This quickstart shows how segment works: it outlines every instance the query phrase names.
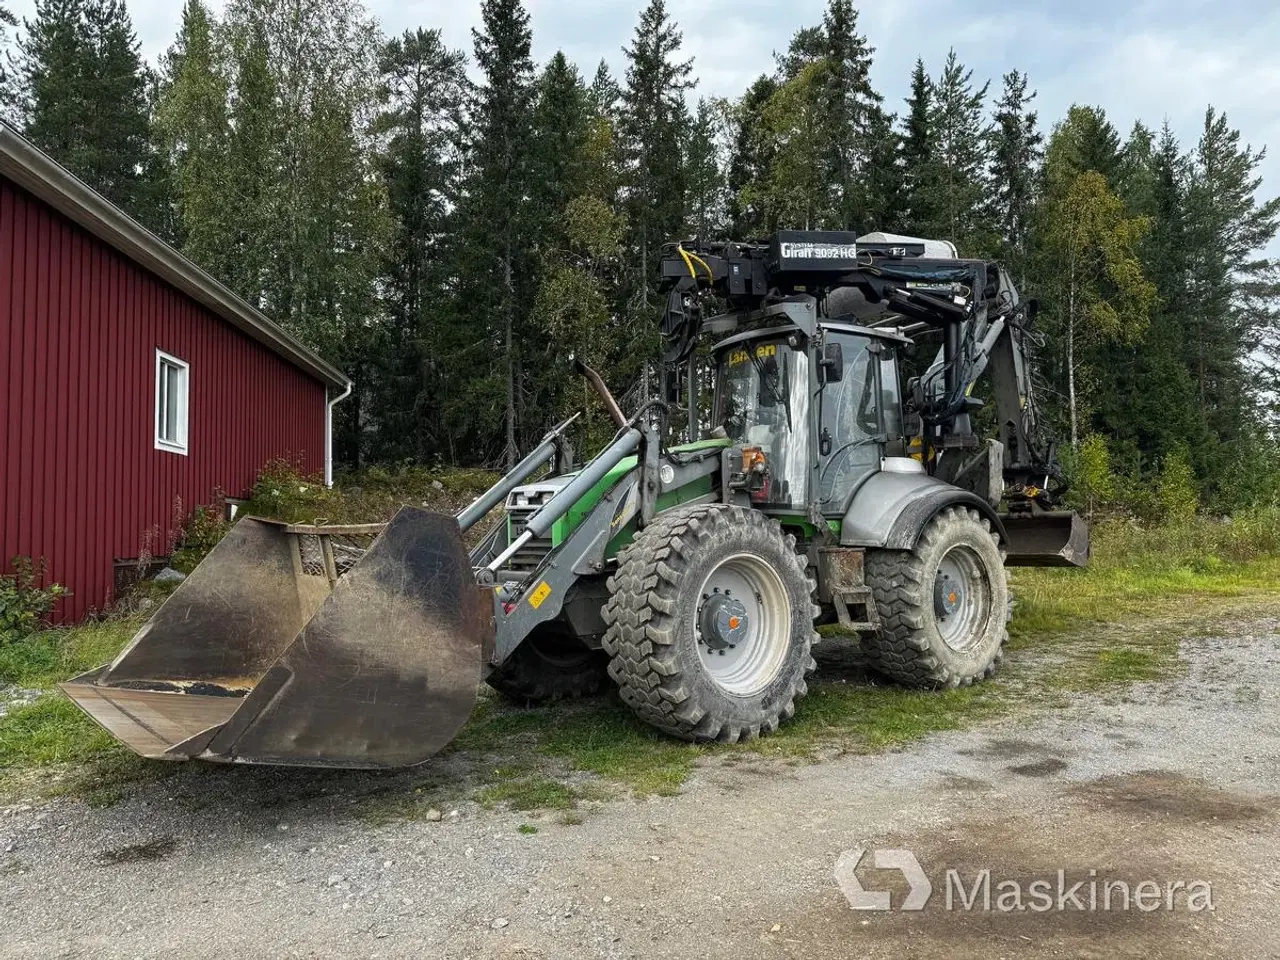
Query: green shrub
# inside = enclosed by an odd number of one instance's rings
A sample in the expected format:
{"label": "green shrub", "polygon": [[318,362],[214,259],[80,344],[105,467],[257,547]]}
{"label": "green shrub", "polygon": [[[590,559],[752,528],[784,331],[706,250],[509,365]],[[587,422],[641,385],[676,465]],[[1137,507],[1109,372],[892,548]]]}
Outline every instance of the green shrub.
{"label": "green shrub", "polygon": [[341,505],[319,475],[302,474],[297,465],[286,460],[274,460],[265,465],[253,487],[245,513],[292,522],[336,522],[347,518],[339,516]]}
{"label": "green shrub", "polygon": [[392,467],[374,466],[340,476],[332,488],[325,487],[321,476],[303,474],[295,463],[279,460],[266,464],[254,486],[245,513],[297,523],[373,523],[388,521],[403,504],[411,504],[446,513],[455,513],[490,486],[497,477],[488,471],[465,469],[430,469],[409,465]]}
{"label": "green shrub", "polygon": [[197,506],[190,516],[184,521],[169,563],[173,568],[189,574],[221,540],[230,528],[230,524],[226,517],[225,499],[218,492],[213,504]]}
{"label": "green shrub", "polygon": [[1199,504],[1199,492],[1194,472],[1187,451],[1183,448],[1177,448],[1166,456],[1161,464],[1155,484],[1155,501],[1160,513],[1159,519],[1162,523],[1177,525],[1189,523],[1196,515]]}
{"label": "green shrub", "polygon": [[45,568],[43,562],[36,563],[25,557],[15,557],[11,562],[13,573],[0,576],[0,646],[5,646],[23,639],[38,629],[53,610],[58,600],[69,592],[59,584],[42,585]]}
{"label": "green shrub", "polygon": [[1090,517],[1101,508],[1110,505],[1116,498],[1116,480],[1112,466],[1110,452],[1105,438],[1097,434],[1090,434],[1080,445],[1079,450],[1064,457],[1071,485],[1069,493],[1072,504]]}

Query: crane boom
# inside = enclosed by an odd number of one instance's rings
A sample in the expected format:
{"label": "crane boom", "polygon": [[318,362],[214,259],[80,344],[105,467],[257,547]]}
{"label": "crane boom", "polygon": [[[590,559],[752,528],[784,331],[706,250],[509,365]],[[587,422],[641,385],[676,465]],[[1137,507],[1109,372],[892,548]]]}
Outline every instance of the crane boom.
{"label": "crane boom", "polygon": [[[907,386],[905,401],[915,453],[934,476],[1000,503],[1013,522],[1030,517],[1042,525],[1047,513],[1055,511],[1068,486],[1052,439],[1039,416],[1035,393],[1035,301],[1023,298],[1005,267],[997,261],[957,257],[950,243],[884,234],[858,236],[847,232],[780,231],[764,243],[680,243],[665,248],[660,268],[668,299],[663,321],[664,358],[671,366],[683,363],[692,355],[703,326],[722,330],[727,316],[745,322],[767,315],[771,307],[806,297],[817,302],[816,322],[849,322],[914,338],[936,334],[940,341],[935,361]],[[998,435],[994,443],[977,437],[973,420],[986,404],[973,393],[981,382],[989,383]]]}

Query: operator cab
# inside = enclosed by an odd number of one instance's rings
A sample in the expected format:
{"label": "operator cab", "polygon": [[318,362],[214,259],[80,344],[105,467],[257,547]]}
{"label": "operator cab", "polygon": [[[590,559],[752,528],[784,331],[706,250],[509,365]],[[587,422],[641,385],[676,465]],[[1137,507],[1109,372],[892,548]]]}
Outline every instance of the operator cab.
{"label": "operator cab", "polygon": [[906,338],[854,325],[831,323],[821,325],[813,351],[806,350],[802,333],[795,327],[755,330],[726,340],[717,347],[713,426],[751,457],[757,476],[749,489],[754,504],[784,512],[805,510],[809,485],[816,482],[822,514],[833,517],[843,516],[851,496],[863,480],[880,469],[883,456],[901,456],[904,447],[902,409],[897,353]]}

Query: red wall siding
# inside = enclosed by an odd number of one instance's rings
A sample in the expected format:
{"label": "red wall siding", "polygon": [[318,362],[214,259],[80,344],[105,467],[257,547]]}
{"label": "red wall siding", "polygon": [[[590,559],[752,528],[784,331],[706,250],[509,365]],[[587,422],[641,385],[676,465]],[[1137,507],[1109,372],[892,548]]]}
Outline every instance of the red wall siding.
{"label": "red wall siding", "polygon": [[[67,585],[74,594],[63,606],[62,616],[75,619],[110,602],[114,559],[139,557],[149,530],[160,529],[151,553],[165,554],[177,496],[185,512],[210,500],[217,487],[230,496],[244,496],[264,462],[280,457],[299,459],[307,473],[323,470],[325,387],[10,183],[0,180],[0,478],[0,569],[14,556],[44,557],[50,579]],[[187,456],[154,449],[156,349],[189,362],[189,452]]]}

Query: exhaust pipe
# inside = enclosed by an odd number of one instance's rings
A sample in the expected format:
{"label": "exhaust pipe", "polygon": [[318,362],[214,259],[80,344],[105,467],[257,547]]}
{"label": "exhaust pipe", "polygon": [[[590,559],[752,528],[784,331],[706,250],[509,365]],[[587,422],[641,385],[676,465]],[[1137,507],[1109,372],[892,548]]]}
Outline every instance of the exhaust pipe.
{"label": "exhaust pipe", "polygon": [[600,374],[580,360],[575,358],[573,362],[576,371],[587,379],[595,391],[608,412],[616,427],[620,429],[627,425],[627,420],[609,389]]}

